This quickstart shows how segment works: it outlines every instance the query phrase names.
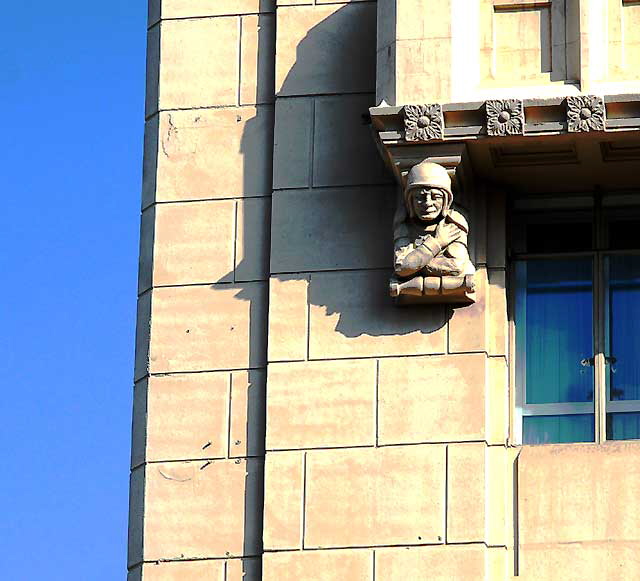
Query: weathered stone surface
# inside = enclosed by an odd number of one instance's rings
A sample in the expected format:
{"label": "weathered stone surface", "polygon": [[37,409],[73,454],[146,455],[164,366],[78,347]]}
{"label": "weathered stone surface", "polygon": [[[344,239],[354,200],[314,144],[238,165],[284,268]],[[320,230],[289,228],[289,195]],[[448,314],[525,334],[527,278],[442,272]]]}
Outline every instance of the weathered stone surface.
{"label": "weathered stone surface", "polygon": [[354,547],[431,543],[443,542],[445,521],[445,446],[428,445],[399,447],[312,451],[307,453],[305,532],[304,544],[305,548]]}
{"label": "weathered stone surface", "polygon": [[372,551],[364,550],[333,550],[329,551],[302,551],[278,553],[266,553],[263,558],[264,562],[263,581],[278,581],[298,579],[308,581],[341,581],[345,580],[354,581],[373,581],[373,569],[372,565],[373,555]]}
{"label": "weathered stone surface", "polygon": [[482,354],[471,355],[380,359],[378,396],[379,402],[379,444],[482,440],[485,436],[485,389],[486,357]]}
{"label": "weathered stone surface", "polygon": [[235,266],[234,277],[237,282],[261,280],[269,279],[269,241],[271,222],[271,200],[267,198],[246,198],[237,202],[237,225],[235,251]]}
{"label": "weathered stone surface", "polygon": [[227,456],[228,427],[228,406],[230,386],[230,375],[226,372],[213,373],[185,374],[158,377],[153,376],[137,385],[134,412],[139,422],[146,422],[146,437],[142,442],[134,443],[135,456],[150,461],[159,461],[210,458],[223,458]]}
{"label": "weathered stone surface", "polygon": [[301,548],[302,542],[303,494],[304,468],[304,452],[269,452],[266,459],[265,470],[265,497],[264,520],[264,550],[277,550]]}
{"label": "weathered stone surface", "polygon": [[[238,104],[238,88],[240,80],[239,59],[240,37],[239,19],[235,17],[222,17],[218,18],[168,20],[160,23],[160,51],[159,96],[156,110],[160,110],[214,106],[232,106]],[[147,111],[148,116],[156,111]]]}
{"label": "weathered stone surface", "polygon": [[[313,156],[313,186],[318,187],[325,187],[384,183],[389,180],[380,156],[375,147],[370,128],[363,118],[368,116],[369,107],[374,106],[373,95],[343,95],[318,97],[315,102]],[[353,9],[360,8],[354,4]]]}
{"label": "weathered stone surface", "polygon": [[344,273],[317,273],[311,275],[310,292],[310,358],[315,359],[441,353],[446,352],[446,329],[444,308],[439,305],[421,308],[417,317],[415,309],[400,309],[394,306],[392,299],[386,295],[389,273],[385,271],[365,271]]}
{"label": "weathered stone surface", "polygon": [[476,300],[475,304],[462,308],[453,309],[452,317],[449,323],[449,352],[454,353],[482,352],[487,350],[487,315],[489,299],[487,285],[487,273],[485,268],[479,268],[475,275],[476,293]]}
{"label": "weathered stone surface", "polygon": [[267,439],[267,449],[306,449],[310,448],[373,445],[375,441],[375,406],[376,360],[362,361],[330,361],[303,363],[282,363],[269,365],[269,385]]}
{"label": "weathered stone surface", "polygon": [[[272,272],[285,272],[374,268],[389,266],[389,248],[391,244],[391,221],[393,214],[392,207],[394,192],[385,187],[344,189],[296,190],[274,193],[273,204],[271,267]],[[367,223],[367,228],[362,228],[363,223]],[[328,227],[332,235],[327,236]]]}
{"label": "weathered stone surface", "polygon": [[447,543],[453,543],[486,541],[485,520],[486,516],[486,443],[469,443],[467,444],[451,444],[447,446],[448,461],[447,492]]}
{"label": "weathered stone surface", "polygon": [[153,290],[152,328],[150,351],[151,373],[164,373],[178,371],[203,371],[260,367],[264,365],[266,333],[265,325],[266,315],[266,285],[262,283],[245,283],[238,285],[167,287]]}
{"label": "weathered stone surface", "polygon": [[271,195],[271,186],[273,137],[273,105],[260,105],[256,107],[235,107],[224,109],[211,109],[192,111],[174,111],[161,113],[158,121],[147,123],[145,146],[145,168],[143,184],[143,208],[155,202]]}
{"label": "weathered stone surface", "polygon": [[142,568],[140,581],[200,581],[204,579],[209,579],[212,581],[225,581],[225,560],[207,560],[205,561],[195,561],[145,564]]}
{"label": "weathered stone surface", "polygon": [[[375,85],[376,9],[375,4],[354,4],[345,6],[340,5],[291,8],[282,7],[278,12],[276,83],[276,92],[282,96],[373,91]],[[350,58],[343,57],[350,54]]]}
{"label": "weathered stone surface", "polygon": [[234,272],[234,243],[236,220],[236,203],[232,200],[217,200],[215,201],[163,204],[158,204],[155,209],[156,217],[154,243],[153,286],[212,283],[233,281]]}
{"label": "weathered stone surface", "polygon": [[519,539],[525,556],[530,547],[535,550],[540,544],[553,545],[572,543],[589,543],[597,547],[613,546],[617,543],[637,542],[640,537],[640,505],[636,500],[640,494],[640,466],[637,461],[640,443],[609,443],[605,445],[582,444],[523,447],[518,459],[518,475]]}
{"label": "weathered stone surface", "polygon": [[266,370],[251,370],[249,371],[232,371],[230,412],[229,443],[229,457],[264,456],[265,445]]}
{"label": "weathered stone surface", "polygon": [[303,188],[312,185],[316,187],[379,184],[388,182],[389,178],[371,136],[370,127],[362,121],[372,103],[372,95],[338,95],[312,98],[295,98],[279,99],[276,105],[276,119],[274,157],[274,187],[278,189]]}
{"label": "weathered stone surface", "polygon": [[560,545],[545,544],[523,548],[519,555],[519,567],[520,575],[514,579],[525,581],[538,581],[542,579],[562,579],[572,581],[634,579],[640,577],[640,543],[636,541],[617,541],[612,539],[596,544],[573,543]]}
{"label": "weathered stone surface", "polygon": [[435,581],[498,581],[501,577],[487,577],[485,573],[487,549],[482,545],[470,546],[419,547],[383,549],[376,550],[376,579],[387,581],[404,581],[408,578],[413,579],[427,579]]}
{"label": "weathered stone surface", "polygon": [[275,128],[273,158],[273,185],[274,189],[295,188],[302,188],[310,186],[313,142],[313,121],[315,102],[313,98],[298,98],[294,99],[278,99],[275,108]]}
{"label": "weathered stone surface", "polygon": [[307,355],[308,331],[308,297],[309,277],[304,275],[279,275],[270,279],[269,296],[269,324],[268,361],[293,361],[306,359]]}
{"label": "weathered stone surface", "polygon": [[215,460],[208,464],[204,461],[151,464],[147,466],[145,488],[145,514],[144,557],[147,561],[181,558],[195,558],[255,555],[260,553],[261,520],[258,511],[263,485],[263,461],[257,459],[239,460]]}

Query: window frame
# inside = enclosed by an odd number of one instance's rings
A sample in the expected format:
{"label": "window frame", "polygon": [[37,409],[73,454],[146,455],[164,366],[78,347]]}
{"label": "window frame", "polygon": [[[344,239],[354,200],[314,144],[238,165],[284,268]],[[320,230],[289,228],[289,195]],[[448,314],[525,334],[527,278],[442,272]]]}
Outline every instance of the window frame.
{"label": "window frame", "polygon": [[[633,412],[640,413],[640,400],[611,400],[609,375],[610,356],[606,353],[610,350],[609,279],[607,261],[609,257],[625,255],[640,256],[640,242],[638,248],[613,250],[607,248],[608,226],[607,218],[632,205],[640,219],[640,193],[595,191],[565,196],[526,196],[517,198],[512,205],[511,215],[520,218],[519,224],[530,224],[541,223],[540,217],[546,212],[550,213],[548,223],[563,222],[557,218],[557,212],[580,210],[592,212],[592,250],[561,252],[519,252],[514,249],[514,235],[510,236],[508,267],[510,285],[508,296],[510,305],[509,332],[511,403],[510,439],[514,445],[523,445],[523,431],[524,417],[533,416],[594,414],[594,439],[592,443],[600,444],[607,441],[607,413]],[[593,349],[592,360],[594,397],[592,402],[575,402],[526,404],[526,348],[519,347],[523,337],[522,328],[526,306],[518,295],[525,288],[519,279],[518,264],[530,260],[540,259],[549,260],[573,259],[590,258],[592,262],[592,331]],[[519,202],[523,202],[518,213],[513,206]],[[593,201],[592,205],[584,205],[587,197]],[[516,320],[521,328],[520,334],[516,328]]]}

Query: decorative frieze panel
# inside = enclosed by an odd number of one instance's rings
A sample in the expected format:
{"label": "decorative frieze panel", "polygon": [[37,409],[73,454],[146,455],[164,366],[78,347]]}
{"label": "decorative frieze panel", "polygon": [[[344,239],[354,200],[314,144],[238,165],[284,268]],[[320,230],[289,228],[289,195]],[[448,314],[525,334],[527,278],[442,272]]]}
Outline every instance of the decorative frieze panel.
{"label": "decorative frieze panel", "polygon": [[541,99],[513,99],[509,98],[476,102],[443,104],[410,104],[402,106],[376,106],[369,111],[382,140],[397,143],[428,143],[442,141],[456,141],[486,137],[503,137],[548,135],[568,133],[614,131],[625,129],[640,129],[640,95],[601,96],[591,95],[575,95],[564,97]]}
{"label": "decorative frieze panel", "polygon": [[566,98],[567,108],[567,123],[569,132],[605,131],[605,105],[603,97],[588,95],[581,95],[579,96],[570,96]]}
{"label": "decorative frieze panel", "polygon": [[487,135],[492,136],[523,135],[525,123],[523,101],[516,99],[506,99],[502,100],[488,100],[485,105],[487,118],[486,124],[487,128]]}
{"label": "decorative frieze panel", "polygon": [[432,104],[430,105],[408,105],[404,107],[404,116],[405,140],[414,142],[418,141],[441,140],[444,138],[444,123],[441,104]]}

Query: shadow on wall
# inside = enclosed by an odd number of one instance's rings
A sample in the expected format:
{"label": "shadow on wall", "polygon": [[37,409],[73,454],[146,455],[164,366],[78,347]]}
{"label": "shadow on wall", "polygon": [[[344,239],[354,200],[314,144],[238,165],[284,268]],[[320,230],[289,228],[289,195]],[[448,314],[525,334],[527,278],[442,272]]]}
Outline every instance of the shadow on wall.
{"label": "shadow on wall", "polygon": [[[397,309],[388,294],[388,280],[392,272],[392,221],[395,208],[396,188],[377,151],[368,121],[368,108],[375,104],[376,30],[376,5],[355,3],[338,8],[334,6],[282,9],[288,14],[326,10],[328,15],[308,31],[296,47],[295,60],[280,85],[274,148],[272,228],[261,235],[263,264],[269,264],[269,238],[271,234],[271,273],[313,273],[299,275],[309,283],[308,304],[302,305],[293,317],[304,320],[310,308],[312,331],[328,336],[338,334],[346,356],[357,354],[341,338],[395,336],[415,333],[430,334],[443,328],[451,314],[450,309],[440,306]],[[242,149],[245,161],[245,180],[250,180],[254,169],[252,139],[248,123]],[[238,242],[246,248],[255,243],[255,222],[245,215],[242,228],[244,240]],[[246,291],[241,289],[236,298],[248,299]],[[244,268],[241,262],[236,267],[236,273]],[[271,300],[288,300],[275,295]],[[287,54],[278,56],[285,63]]]}

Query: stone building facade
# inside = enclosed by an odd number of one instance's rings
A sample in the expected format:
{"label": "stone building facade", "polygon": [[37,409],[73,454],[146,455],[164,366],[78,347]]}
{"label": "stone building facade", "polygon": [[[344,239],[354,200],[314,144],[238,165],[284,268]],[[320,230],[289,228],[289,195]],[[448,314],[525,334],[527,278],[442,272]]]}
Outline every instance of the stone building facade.
{"label": "stone building facade", "polygon": [[[640,372],[632,355],[639,344],[640,264],[635,260],[640,150],[640,1],[631,0],[150,0],[145,144],[135,378],[129,538],[129,581],[211,580],[222,581],[327,581],[635,579],[640,576],[640,446],[630,440],[640,438]],[[463,291],[446,289],[459,272],[418,271],[419,276],[398,275],[393,298],[388,290],[394,267],[394,230],[411,182],[410,169],[425,162],[445,168],[474,273]]]}

